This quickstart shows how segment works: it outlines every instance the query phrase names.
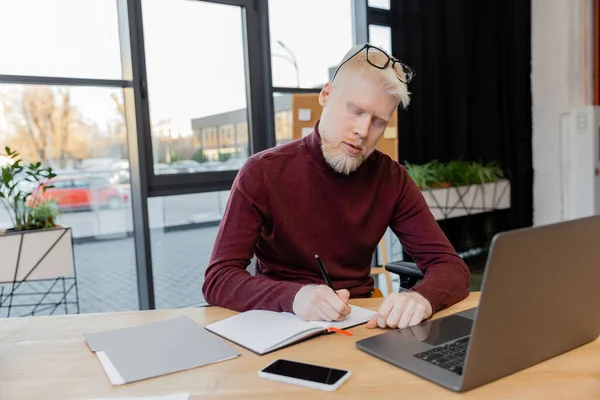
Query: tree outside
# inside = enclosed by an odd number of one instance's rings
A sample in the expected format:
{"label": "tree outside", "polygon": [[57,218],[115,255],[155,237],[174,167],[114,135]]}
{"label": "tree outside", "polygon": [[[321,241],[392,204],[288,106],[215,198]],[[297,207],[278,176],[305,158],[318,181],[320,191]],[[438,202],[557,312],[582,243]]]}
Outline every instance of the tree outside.
{"label": "tree outside", "polygon": [[74,104],[69,89],[49,86],[30,86],[8,85],[0,89],[0,130],[2,142],[19,151],[25,160],[32,162],[40,161],[56,168],[74,168],[82,160],[101,157],[127,158],[126,132],[123,103],[114,93],[112,97],[115,103],[115,117],[101,125],[97,122],[91,121],[84,116],[78,106]]}

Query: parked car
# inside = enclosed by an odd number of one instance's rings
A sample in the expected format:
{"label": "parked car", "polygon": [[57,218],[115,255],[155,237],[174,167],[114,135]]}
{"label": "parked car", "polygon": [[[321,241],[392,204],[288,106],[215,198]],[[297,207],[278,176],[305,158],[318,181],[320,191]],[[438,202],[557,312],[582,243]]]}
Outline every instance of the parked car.
{"label": "parked car", "polygon": [[233,169],[240,169],[236,168],[235,161],[221,162],[223,161],[208,161],[200,163],[194,160],[182,160],[174,162],[170,165],[180,173],[191,173],[213,171],[221,171]]}
{"label": "parked car", "polygon": [[115,172],[111,172],[111,175],[109,179],[111,183],[115,184],[116,185],[125,184],[129,184],[130,182],[130,173],[128,169],[125,169],[121,170],[115,170]]}
{"label": "parked car", "polygon": [[154,171],[155,175],[174,174],[180,173],[178,172],[180,171],[173,167],[168,164],[160,163],[156,163],[158,164],[154,164]]}
{"label": "parked car", "polygon": [[194,160],[179,160],[181,161],[176,161],[171,164],[171,167],[175,169],[179,173],[191,173],[203,171],[202,163],[200,163]]}
{"label": "parked car", "polygon": [[116,209],[121,207],[128,202],[128,195],[122,192],[105,177],[95,176],[60,176],[47,181],[43,186],[54,186],[47,188],[43,194],[39,188],[36,192],[36,200],[40,195],[44,199],[51,199],[56,200],[58,206],[63,210],[76,210],[83,209],[104,208]]}

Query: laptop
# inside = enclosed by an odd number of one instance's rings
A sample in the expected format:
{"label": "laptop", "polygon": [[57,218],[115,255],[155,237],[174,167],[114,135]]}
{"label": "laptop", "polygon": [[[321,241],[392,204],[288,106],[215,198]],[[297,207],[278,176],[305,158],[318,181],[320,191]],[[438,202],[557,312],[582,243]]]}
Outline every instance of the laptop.
{"label": "laptop", "polygon": [[478,307],[403,329],[398,329],[358,341],[357,348],[394,365],[453,391],[464,392],[524,369],[595,340],[600,335],[600,291],[597,286],[600,281],[600,215],[546,225],[519,229],[496,234],[492,240],[483,279]]}

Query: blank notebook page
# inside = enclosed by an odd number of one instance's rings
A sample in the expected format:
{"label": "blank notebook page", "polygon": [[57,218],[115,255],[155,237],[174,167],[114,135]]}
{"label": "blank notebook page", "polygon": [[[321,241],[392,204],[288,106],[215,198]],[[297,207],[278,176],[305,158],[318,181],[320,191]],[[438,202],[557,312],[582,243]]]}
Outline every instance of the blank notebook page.
{"label": "blank notebook page", "polygon": [[343,329],[368,322],[371,318],[377,314],[376,312],[368,309],[351,305],[351,311],[350,315],[341,321],[334,321],[330,322],[326,321],[310,321],[311,323],[319,326],[323,328],[336,327],[334,328]]}
{"label": "blank notebook page", "polygon": [[309,322],[294,318],[287,318],[280,313],[262,310],[251,310],[206,326],[207,329],[240,345],[258,353],[263,353],[293,337],[296,337],[303,333],[307,333],[322,329]]}

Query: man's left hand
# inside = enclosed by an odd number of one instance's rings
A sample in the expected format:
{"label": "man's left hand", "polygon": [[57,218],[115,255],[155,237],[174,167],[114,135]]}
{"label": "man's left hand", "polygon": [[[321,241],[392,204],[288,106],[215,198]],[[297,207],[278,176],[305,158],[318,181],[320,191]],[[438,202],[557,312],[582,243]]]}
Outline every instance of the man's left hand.
{"label": "man's left hand", "polygon": [[379,326],[381,328],[404,328],[418,324],[432,315],[432,309],[431,305],[427,299],[417,292],[411,291],[412,292],[393,293],[387,296],[377,313],[367,324],[367,328],[375,328]]}

